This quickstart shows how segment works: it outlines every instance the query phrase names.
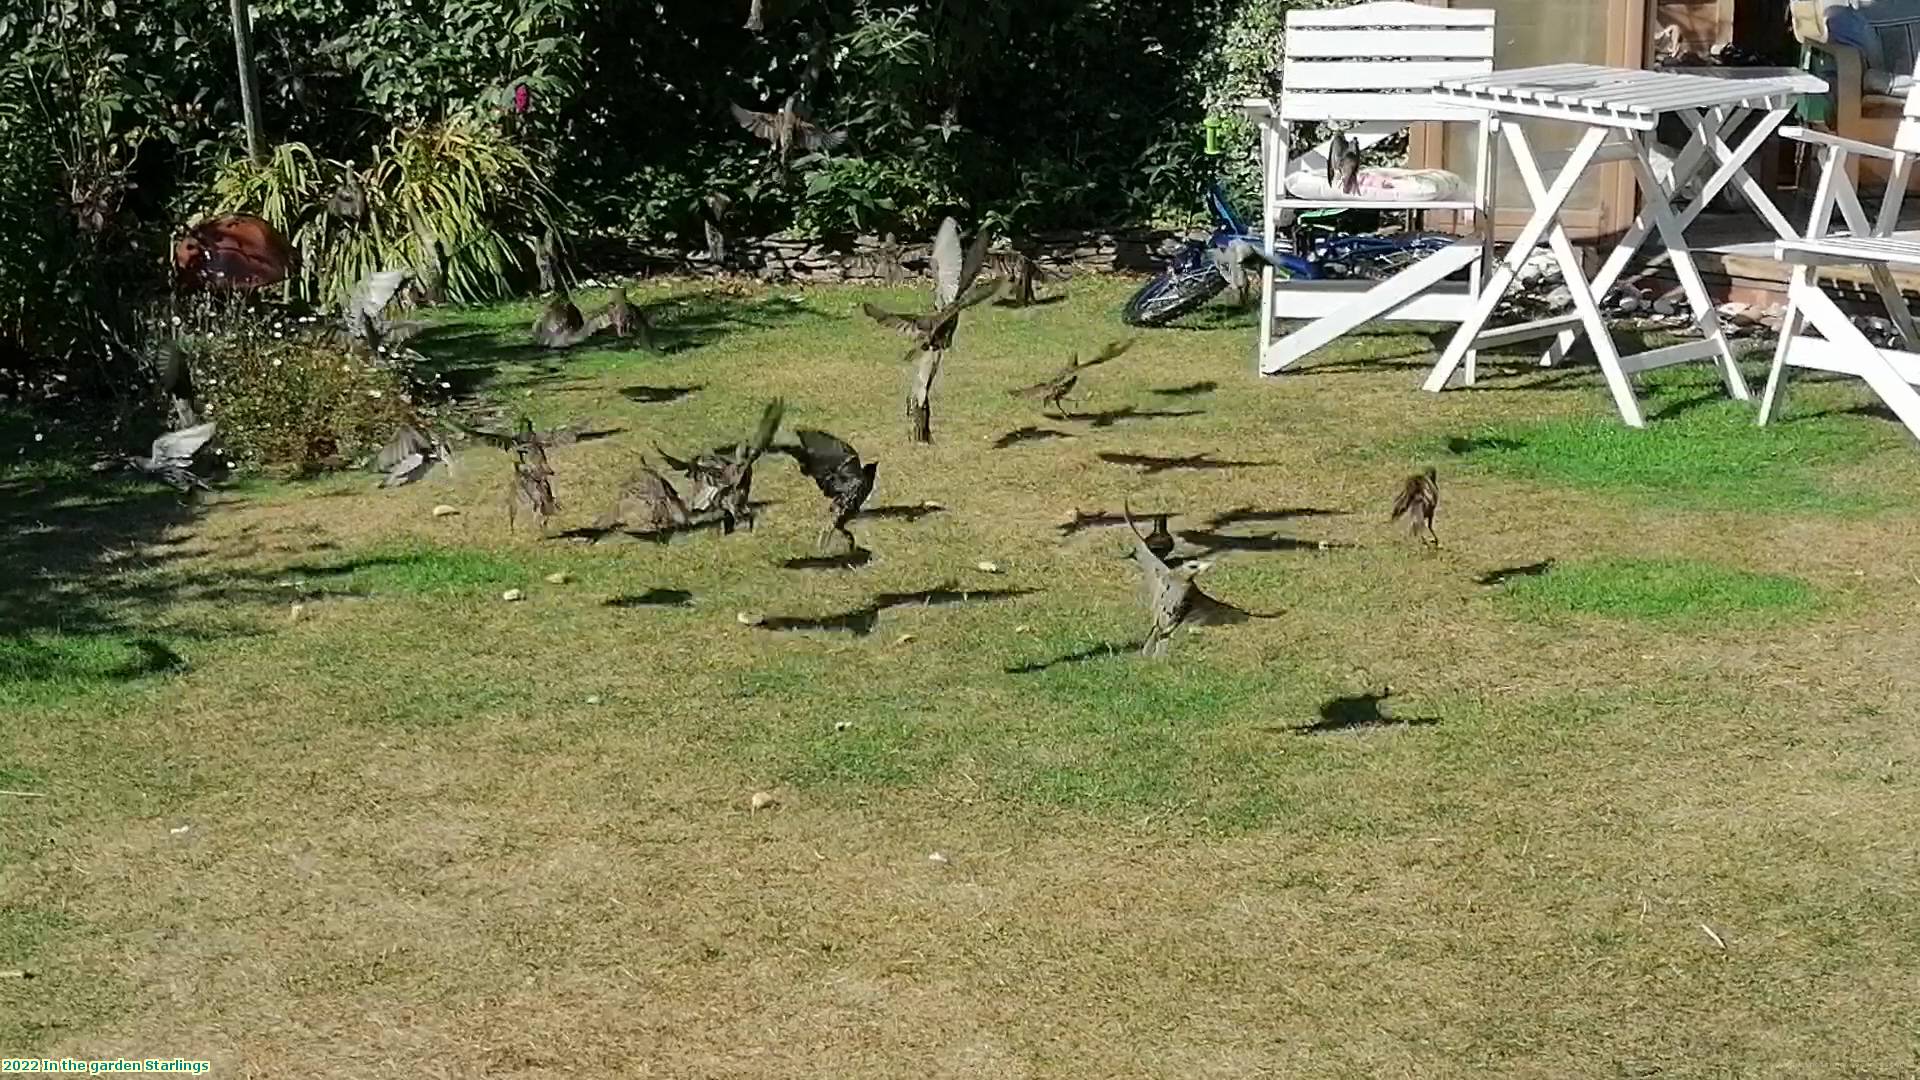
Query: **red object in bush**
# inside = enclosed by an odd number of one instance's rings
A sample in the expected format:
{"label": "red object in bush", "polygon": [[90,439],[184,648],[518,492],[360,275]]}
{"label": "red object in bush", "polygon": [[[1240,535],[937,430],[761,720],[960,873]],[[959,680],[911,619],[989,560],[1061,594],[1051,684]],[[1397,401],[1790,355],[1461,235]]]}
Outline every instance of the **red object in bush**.
{"label": "red object in bush", "polygon": [[266,221],[254,215],[236,214],[215,218],[193,227],[174,246],[174,263],[184,285],[245,290],[257,289],[284,281],[299,265],[298,252]]}

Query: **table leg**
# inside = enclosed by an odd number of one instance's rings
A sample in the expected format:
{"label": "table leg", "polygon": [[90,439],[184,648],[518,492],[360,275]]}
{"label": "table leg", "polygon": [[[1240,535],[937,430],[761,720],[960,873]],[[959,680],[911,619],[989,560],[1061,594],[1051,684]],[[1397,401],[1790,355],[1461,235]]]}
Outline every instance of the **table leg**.
{"label": "table leg", "polygon": [[[1622,367],[1619,355],[1598,306],[1596,294],[1587,281],[1580,259],[1563,226],[1556,220],[1549,233],[1549,241],[1577,314],[1622,418],[1631,427],[1643,427],[1644,421],[1631,385]],[[1517,171],[1532,200],[1538,205],[1548,193],[1542,174],[1528,144],[1522,136],[1514,141],[1512,149]]]}
{"label": "table leg", "polygon": [[[1894,278],[1891,268],[1885,263],[1877,262],[1867,266],[1877,293],[1901,337],[1905,348],[1912,351],[1915,347],[1916,331],[1914,321]],[[1868,220],[1855,188],[1851,183],[1840,182],[1834,188],[1834,201],[1852,235],[1862,237],[1878,235]]]}
{"label": "table leg", "polygon": [[1695,313],[1695,325],[1712,345],[1719,360],[1723,380],[1730,395],[1739,400],[1750,400],[1751,394],[1725,336],[1718,312],[1711,300],[1685,241],[1684,233],[1668,201],[1673,196],[1664,189],[1648,162],[1652,141],[1651,132],[1641,132],[1633,136],[1642,152],[1635,156],[1633,163],[1647,207],[1651,209],[1672,266]]}
{"label": "table leg", "polygon": [[[1608,133],[1608,128],[1595,126],[1587,128],[1550,189],[1533,193],[1534,212],[1503,260],[1496,266],[1468,315],[1422,386],[1425,390],[1436,393],[1444,389],[1469,352],[1528,257],[1558,221],[1558,215]],[[1533,158],[1518,124],[1503,123],[1499,127],[1517,161],[1523,154],[1531,164]],[[1577,272],[1573,280],[1583,280]]]}
{"label": "table leg", "polygon": [[[1671,181],[1676,191],[1684,188],[1707,159],[1710,138],[1735,119],[1725,107],[1713,110],[1706,119],[1695,115],[1694,133],[1675,160]],[[1633,222],[1593,280],[1593,287],[1601,298],[1606,297],[1653,230],[1654,221],[1650,208],[1643,205]],[[1542,356],[1541,366],[1549,366],[1567,354],[1574,344],[1576,331],[1568,330],[1560,333]]]}
{"label": "table leg", "polygon": [[1750,110],[1733,110],[1724,121],[1710,126],[1698,110],[1684,110],[1681,115],[1705,134],[1708,151],[1720,164],[1703,187],[1702,197],[1679,216],[1681,227],[1685,230],[1729,181],[1733,183],[1760,216],[1768,222],[1782,239],[1796,239],[1798,234],[1747,170],[1747,164],[1787,117],[1790,110],[1783,108],[1767,111],[1735,148],[1729,147],[1721,134],[1737,127]]}

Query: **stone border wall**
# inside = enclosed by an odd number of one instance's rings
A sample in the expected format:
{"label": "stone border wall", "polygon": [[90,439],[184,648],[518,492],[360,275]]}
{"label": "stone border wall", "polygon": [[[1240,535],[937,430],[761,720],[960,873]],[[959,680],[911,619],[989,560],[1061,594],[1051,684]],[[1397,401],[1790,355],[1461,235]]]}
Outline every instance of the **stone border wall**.
{"label": "stone border wall", "polygon": [[[806,240],[778,237],[736,240],[729,245],[727,270],[772,282],[881,284],[889,279],[887,264],[888,251],[883,238],[871,236]],[[1043,268],[1058,273],[1155,273],[1187,237],[1207,235],[1148,229],[1048,232],[1026,237],[1011,246],[1032,256]],[[689,254],[664,245],[627,251],[627,259],[651,271],[709,276],[719,273],[703,251]],[[930,242],[898,246],[898,281],[924,277],[929,271]]]}

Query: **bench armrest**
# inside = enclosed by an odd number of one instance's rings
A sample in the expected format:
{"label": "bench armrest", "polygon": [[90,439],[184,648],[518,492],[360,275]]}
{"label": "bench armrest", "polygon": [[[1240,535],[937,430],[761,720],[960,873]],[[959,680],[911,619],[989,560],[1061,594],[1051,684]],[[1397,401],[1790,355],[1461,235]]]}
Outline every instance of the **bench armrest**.
{"label": "bench armrest", "polygon": [[1786,138],[1809,144],[1833,147],[1847,153],[1889,160],[1894,160],[1902,156],[1902,152],[1895,149],[1844,137],[1826,132],[1795,126],[1780,127],[1778,134]]}

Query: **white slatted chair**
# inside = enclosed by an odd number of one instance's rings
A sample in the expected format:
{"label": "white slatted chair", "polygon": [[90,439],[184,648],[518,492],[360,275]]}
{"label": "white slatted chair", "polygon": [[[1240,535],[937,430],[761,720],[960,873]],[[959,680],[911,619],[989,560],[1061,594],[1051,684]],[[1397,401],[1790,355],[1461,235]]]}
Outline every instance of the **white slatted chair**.
{"label": "white slatted chair", "polygon": [[[1486,112],[1432,100],[1428,95],[1440,79],[1487,74],[1493,67],[1494,11],[1481,9],[1450,9],[1392,0],[1324,10],[1291,10],[1287,13],[1281,91],[1277,103],[1258,98],[1244,103],[1244,112],[1261,127],[1265,243],[1273,251],[1284,220],[1301,210],[1329,208],[1453,211],[1471,216],[1472,233],[1384,282],[1312,281],[1279,277],[1270,266],[1263,271],[1259,371],[1270,376],[1375,318],[1459,323],[1467,317],[1487,275],[1492,223],[1491,117]],[[1396,201],[1368,198],[1297,199],[1287,194],[1286,177],[1299,169],[1325,174],[1328,150],[1325,142],[1297,158],[1289,158],[1293,124],[1328,121],[1346,125],[1348,139],[1364,147],[1422,120],[1476,124],[1474,191],[1465,199]],[[1284,337],[1276,336],[1279,320],[1314,320]],[[1464,287],[1444,279],[1470,267],[1470,282]],[[1468,356],[1466,380],[1473,380],[1474,361]]]}
{"label": "white slatted chair", "polygon": [[[1778,409],[1789,367],[1837,372],[1861,377],[1914,435],[1920,436],[1920,334],[1892,275],[1895,268],[1920,272],[1920,237],[1894,235],[1910,175],[1920,151],[1920,84],[1907,92],[1903,117],[1891,149],[1802,128],[1782,128],[1783,135],[1810,145],[1820,158],[1820,175],[1806,236],[1776,243],[1776,258],[1795,265],[1789,284],[1787,312],[1759,412],[1759,423],[1766,424]],[[1902,341],[1904,349],[1877,349],[1818,284],[1818,273],[1822,266],[1864,266]],[[1848,172],[1849,158],[1873,157],[1889,162],[1888,190],[1876,219],[1869,222]],[[1836,208],[1847,226],[1844,232],[1830,231]]]}

